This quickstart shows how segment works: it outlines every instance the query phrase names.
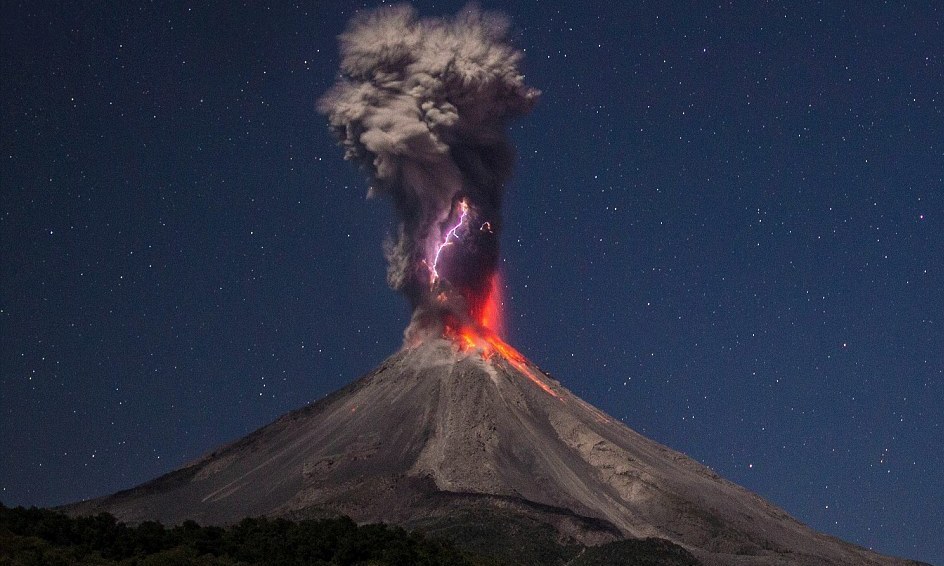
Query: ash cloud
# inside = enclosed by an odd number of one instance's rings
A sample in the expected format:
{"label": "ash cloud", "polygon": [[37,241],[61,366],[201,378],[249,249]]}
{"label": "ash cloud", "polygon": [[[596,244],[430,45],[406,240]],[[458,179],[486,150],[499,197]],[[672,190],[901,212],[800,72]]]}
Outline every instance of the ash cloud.
{"label": "ash cloud", "polygon": [[[415,309],[406,339],[441,330],[451,316],[466,324],[486,298],[497,263],[503,187],[512,172],[515,155],[505,133],[507,121],[530,111],[540,92],[526,85],[518,67],[524,55],[507,41],[509,22],[504,16],[470,7],[452,18],[420,19],[411,6],[403,5],[372,10],[355,16],[339,39],[341,58],[339,80],[318,102],[348,159],[362,164],[371,176],[370,195],[388,195],[398,213],[398,231],[386,244],[389,286],[405,294]],[[470,222],[461,228],[455,243],[442,250],[441,278],[432,281],[430,264],[447,231],[455,224],[461,199],[470,205]]]}

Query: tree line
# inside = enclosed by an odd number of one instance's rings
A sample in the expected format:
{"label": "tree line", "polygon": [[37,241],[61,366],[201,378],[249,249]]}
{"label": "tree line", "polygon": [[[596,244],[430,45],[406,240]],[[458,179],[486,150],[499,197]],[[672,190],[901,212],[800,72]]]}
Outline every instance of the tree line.
{"label": "tree line", "polygon": [[131,526],[106,513],[83,517],[71,517],[53,510],[21,507],[9,508],[0,503],[0,566],[53,566],[74,564],[144,566],[228,566],[245,565],[326,566],[371,565],[382,566],[485,565],[493,562],[458,549],[447,541],[427,538],[422,534],[383,524],[358,525],[347,517],[293,522],[283,519],[249,518],[229,527],[202,526],[191,520],[170,528],[152,520]]}

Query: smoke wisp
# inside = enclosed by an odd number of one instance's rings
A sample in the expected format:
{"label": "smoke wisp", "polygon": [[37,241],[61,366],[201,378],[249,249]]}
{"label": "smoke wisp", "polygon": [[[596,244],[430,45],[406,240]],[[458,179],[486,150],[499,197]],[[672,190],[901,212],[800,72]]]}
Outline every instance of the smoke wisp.
{"label": "smoke wisp", "polygon": [[450,19],[419,19],[411,6],[401,4],[356,15],[340,38],[340,79],[318,102],[348,159],[362,164],[371,176],[370,194],[388,195],[398,214],[398,229],[385,246],[390,287],[407,295],[414,313],[406,333],[408,342],[416,342],[450,324],[474,324],[486,306],[498,260],[503,189],[512,172],[515,155],[505,132],[508,121],[531,110],[540,92],[526,85],[518,67],[524,55],[508,42],[509,22],[504,16],[470,7]]}

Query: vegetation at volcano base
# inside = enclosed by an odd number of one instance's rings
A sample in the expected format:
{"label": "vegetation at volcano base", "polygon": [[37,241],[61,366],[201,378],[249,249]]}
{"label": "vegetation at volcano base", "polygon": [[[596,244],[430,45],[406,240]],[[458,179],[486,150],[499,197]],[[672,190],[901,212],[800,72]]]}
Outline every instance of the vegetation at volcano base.
{"label": "vegetation at volcano base", "polygon": [[129,526],[106,513],[74,518],[53,510],[17,507],[9,508],[0,503],[0,566],[65,566],[74,564],[140,566],[302,566],[390,566],[427,565],[486,566],[544,564],[595,566],[618,564],[642,566],[690,566],[699,564],[687,551],[667,541],[656,539],[624,541],[588,548],[572,544],[561,544],[536,532],[517,532],[530,540],[530,545],[516,545],[505,530],[505,536],[486,526],[482,531],[494,535],[492,547],[469,543],[476,529],[470,529],[465,536],[429,537],[419,531],[409,532],[401,528],[382,524],[358,525],[346,517],[292,522],[284,519],[248,518],[228,527],[202,526],[191,520],[170,528],[152,520]]}

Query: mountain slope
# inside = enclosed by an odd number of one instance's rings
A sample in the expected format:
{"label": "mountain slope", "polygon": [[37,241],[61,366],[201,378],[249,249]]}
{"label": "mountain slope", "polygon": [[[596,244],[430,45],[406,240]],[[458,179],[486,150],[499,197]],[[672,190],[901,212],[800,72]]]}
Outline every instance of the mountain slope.
{"label": "mountain slope", "polygon": [[573,395],[513,352],[484,358],[476,350],[460,351],[452,341],[439,338],[394,355],[373,372],[324,399],[293,412],[190,465],[128,491],[67,507],[74,514],[108,511],[124,521],[155,519],[171,524],[190,518],[202,523],[230,523],[251,515],[307,517],[339,512],[362,522],[383,522],[428,528],[459,517],[503,514],[551,525],[559,534],[591,545],[626,538],[660,537],[683,545],[706,564],[907,564],[911,562],[881,556],[815,532],[757,496],[721,478],[693,460],[645,438]]}

